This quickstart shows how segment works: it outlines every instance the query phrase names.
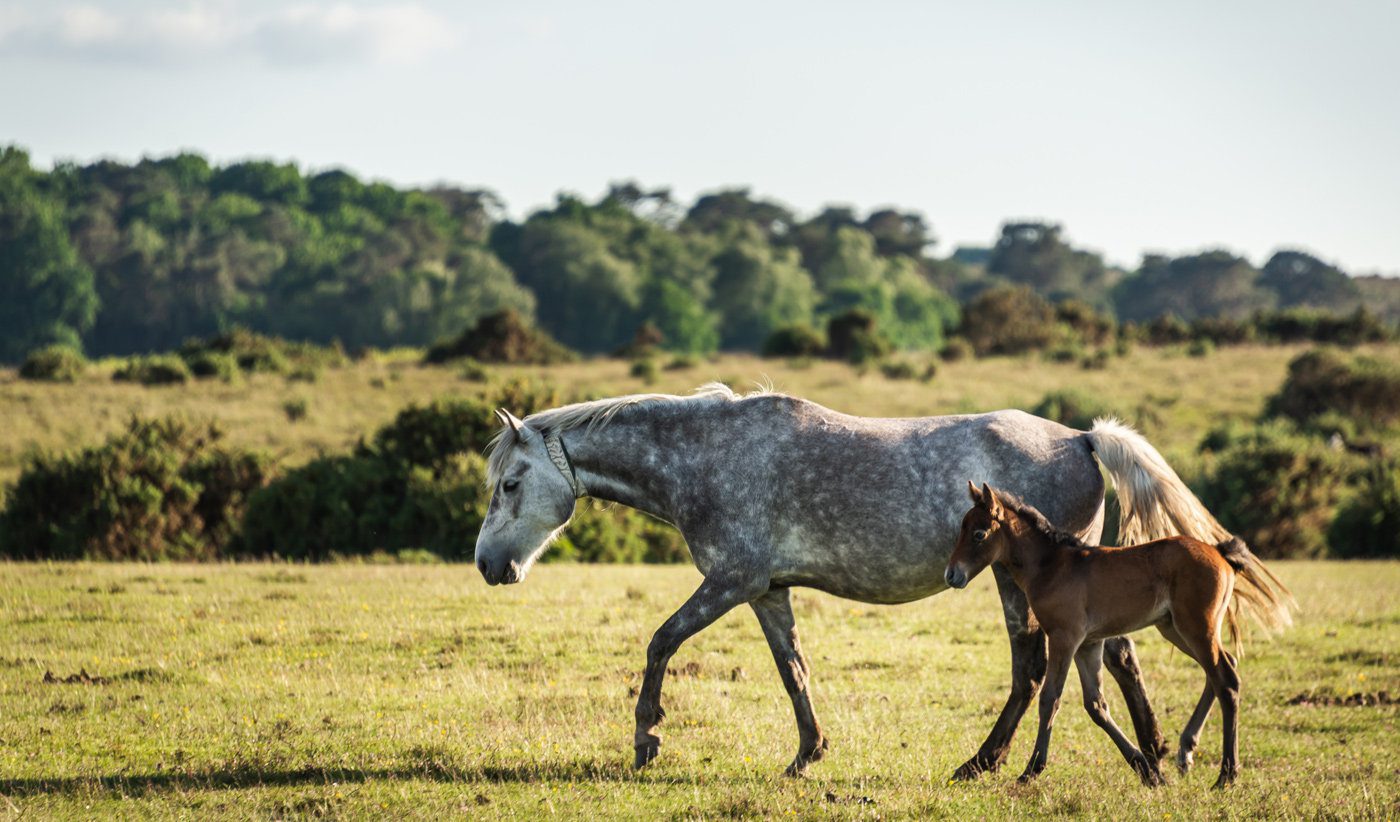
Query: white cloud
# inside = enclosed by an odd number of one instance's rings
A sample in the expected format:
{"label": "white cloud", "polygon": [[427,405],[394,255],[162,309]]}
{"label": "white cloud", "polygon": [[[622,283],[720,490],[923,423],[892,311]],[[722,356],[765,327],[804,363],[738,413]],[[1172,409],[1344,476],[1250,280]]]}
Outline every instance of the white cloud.
{"label": "white cloud", "polygon": [[0,54],[20,53],[67,61],[153,65],[191,65],[218,59],[251,58],[276,65],[373,64],[413,63],[452,44],[456,38],[451,23],[426,7],[413,2],[363,6],[341,2],[301,4],[263,12],[236,11],[229,6],[197,3],[115,13],[90,4],[70,5],[39,17],[0,7]]}

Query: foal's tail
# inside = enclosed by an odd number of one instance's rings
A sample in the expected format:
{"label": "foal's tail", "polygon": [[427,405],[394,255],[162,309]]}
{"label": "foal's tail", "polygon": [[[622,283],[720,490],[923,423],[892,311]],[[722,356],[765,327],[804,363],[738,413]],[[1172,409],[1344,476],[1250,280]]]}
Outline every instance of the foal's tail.
{"label": "foal's tail", "polygon": [[1119,545],[1131,545],[1176,535],[1184,535],[1211,544],[1218,544],[1232,536],[1206,509],[1153,446],[1132,428],[1115,419],[1100,417],[1086,435],[1100,461],[1107,470],[1117,493],[1120,507]]}
{"label": "foal's tail", "polygon": [[1287,588],[1249,549],[1243,540],[1233,536],[1215,545],[1222,557],[1236,573],[1234,592],[1227,614],[1227,622],[1237,649],[1243,643],[1239,614],[1243,609],[1268,631],[1279,631],[1292,624],[1292,612],[1298,605]]}
{"label": "foal's tail", "polygon": [[1237,574],[1235,594],[1226,617],[1237,647],[1241,639],[1239,613],[1242,607],[1267,629],[1280,629],[1291,624],[1291,612],[1297,606],[1287,589],[1240,540],[1232,535],[1215,519],[1150,443],[1133,429],[1113,418],[1096,419],[1087,437],[1114,484],[1120,505],[1119,545],[1130,545],[1182,534],[1215,546]]}

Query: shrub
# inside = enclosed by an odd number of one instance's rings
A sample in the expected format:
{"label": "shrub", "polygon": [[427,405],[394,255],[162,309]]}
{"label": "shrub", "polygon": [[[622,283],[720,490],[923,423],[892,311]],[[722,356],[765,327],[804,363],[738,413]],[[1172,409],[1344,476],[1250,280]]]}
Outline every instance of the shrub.
{"label": "shrub", "polygon": [[1327,542],[1332,556],[1347,558],[1400,558],[1400,461],[1392,460],[1375,464],[1363,477],[1358,491],[1341,506],[1328,531]]}
{"label": "shrub", "polygon": [[1101,348],[1090,354],[1085,356],[1080,363],[1082,368],[1086,370],[1105,370],[1109,363],[1111,356],[1109,351],[1105,348]]}
{"label": "shrub", "polygon": [[1210,344],[1212,349],[1216,345],[1235,345],[1252,341],[1256,335],[1256,327],[1251,321],[1233,318],[1228,316],[1199,317],[1191,323],[1191,334],[1193,338],[1193,346],[1199,343]]}
{"label": "shrub", "polygon": [[688,370],[696,367],[700,364],[698,358],[693,355],[687,354],[683,354],[675,357],[666,364],[665,369],[669,371],[684,370]]}
{"label": "shrub", "polygon": [[763,357],[812,357],[822,355],[826,348],[826,340],[819,332],[804,323],[779,327],[771,333],[763,344],[762,353]]}
{"label": "shrub", "polygon": [[31,352],[27,355],[19,370],[19,376],[23,379],[37,381],[62,382],[74,382],[86,372],[87,362],[81,352],[69,346],[63,345],[50,345]]}
{"label": "shrub", "polygon": [[1197,358],[1202,358],[1214,353],[1216,347],[1214,342],[1208,338],[1197,338],[1191,342],[1187,349],[1187,354],[1192,357]]}
{"label": "shrub", "polygon": [[201,355],[218,354],[232,357],[242,371],[249,373],[286,373],[294,368],[315,369],[344,366],[349,359],[339,345],[323,346],[305,342],[289,341],[256,333],[243,328],[235,328],[228,332],[203,339],[188,340],[182,345],[179,355],[192,365]]}
{"label": "shrub", "polygon": [[1241,435],[1220,437],[1214,445],[1221,448],[1214,466],[1197,488],[1201,499],[1227,529],[1241,536],[1260,557],[1323,557],[1327,547],[1327,529],[1334,516],[1338,498],[1354,466],[1355,458],[1327,446],[1318,439],[1305,437],[1288,426],[1276,423],[1259,426]]}
{"label": "shrub", "polygon": [[1296,308],[1258,315],[1255,320],[1259,333],[1266,338],[1284,343],[1308,341],[1344,346],[1352,346],[1372,342],[1382,342],[1396,338],[1396,332],[1363,306],[1349,315],[1340,315],[1304,308]]}
{"label": "shrub", "polygon": [[214,351],[201,351],[184,358],[191,372],[197,378],[216,378],[226,383],[233,383],[238,381],[242,374],[235,356],[227,353]]}
{"label": "shrub", "polygon": [[630,377],[641,379],[645,384],[650,385],[656,381],[659,375],[660,369],[657,363],[653,358],[647,357],[633,362],[629,370]]}
{"label": "shrub", "polygon": [[975,354],[972,344],[962,337],[953,337],[948,339],[939,353],[940,358],[946,362],[955,362],[970,358]]}
{"label": "shrub", "polygon": [[0,514],[0,555],[28,559],[83,559],[189,560],[217,558],[229,545],[249,495],[265,485],[271,473],[269,460],[258,454],[220,446],[221,432],[212,424],[196,425],[175,417],[150,420],[132,419],[125,430],[100,445],[68,455],[38,455],[28,459]]}
{"label": "shrub", "polygon": [[1267,415],[1287,417],[1302,424],[1308,424],[1330,412],[1347,417],[1364,427],[1380,428],[1400,420],[1400,364],[1364,356],[1350,357],[1334,349],[1315,349],[1299,356],[1290,363],[1287,377],[1279,392],[1269,400],[1266,411]]}
{"label": "shrub", "polygon": [[619,562],[671,563],[689,561],[689,552],[683,538],[673,527],[635,510],[622,508],[604,508],[588,505],[580,507],[570,525],[543,557],[542,561]]}
{"label": "shrub", "polygon": [[529,364],[551,364],[576,360],[575,354],[541,330],[531,327],[520,314],[509,308],[480,318],[475,326],[457,337],[439,342],[430,347],[423,360],[430,364],[438,364],[465,357],[488,363]]}
{"label": "shrub", "polygon": [[469,358],[463,358],[459,364],[458,372],[460,377],[467,381],[481,383],[489,382],[491,374],[489,369],[484,365],[476,361]]}
{"label": "shrub", "polygon": [[882,361],[879,365],[880,372],[888,379],[895,380],[908,380],[913,379],[919,374],[913,363],[905,360]]}
{"label": "shrub", "polygon": [[1069,343],[1054,347],[1046,352],[1044,356],[1048,361],[1059,363],[1072,363],[1080,360],[1084,357],[1082,348],[1076,343]]}
{"label": "shrub", "polygon": [[1102,346],[1115,336],[1117,329],[1116,322],[1110,317],[1098,311],[1088,304],[1078,300],[1069,299],[1055,305],[1055,319],[1069,328],[1080,343],[1089,346]]}
{"label": "shrub", "polygon": [[1154,346],[1174,345],[1186,342],[1191,338],[1191,328],[1186,322],[1173,314],[1166,314],[1156,318],[1146,325],[1140,332],[1147,343]]}
{"label": "shrub", "polygon": [[985,291],[972,300],[964,309],[960,335],[968,340],[978,356],[1018,354],[1047,348],[1061,336],[1054,309],[1047,301],[1029,288],[1002,286]]}
{"label": "shrub", "polygon": [[852,309],[834,316],[829,320],[827,337],[828,341],[827,352],[828,356],[858,365],[877,361],[888,355],[892,349],[892,344],[878,329],[874,315],[863,309]]}
{"label": "shrub", "polygon": [[361,451],[354,454],[318,458],[261,489],[251,496],[236,547],[241,554],[312,560],[322,560],[344,555],[370,555],[377,551],[395,552],[408,548],[421,548],[450,559],[470,558],[472,542],[484,518],[487,499],[484,459],[475,453],[441,454],[432,466],[401,463],[377,453]]}
{"label": "shrub", "polygon": [[192,375],[184,360],[177,356],[168,354],[156,354],[130,358],[114,372],[113,379],[117,381],[136,382],[147,386],[158,385],[183,384],[191,379]]}
{"label": "shrub", "polygon": [[665,341],[665,337],[657,325],[649,320],[643,322],[637,329],[632,340],[613,353],[615,357],[626,359],[640,359],[654,355],[661,348]]}
{"label": "shrub", "polygon": [[1071,428],[1086,430],[1090,428],[1094,419],[1101,417],[1125,417],[1109,405],[1085,392],[1073,389],[1068,389],[1047,393],[1028,413],[1056,421]]}
{"label": "shrub", "polygon": [[296,422],[303,420],[308,416],[309,410],[309,402],[304,398],[294,398],[283,401],[282,408],[289,421]]}
{"label": "shrub", "polygon": [[319,381],[321,372],[316,366],[308,364],[304,364],[295,367],[287,374],[286,378],[287,382],[296,382],[315,383]]}
{"label": "shrub", "polygon": [[377,431],[368,445],[363,444],[356,450],[359,456],[373,456],[401,465],[416,465],[433,466],[453,453],[482,452],[499,428],[493,414],[496,406],[484,399],[469,398],[465,399],[439,399],[425,405],[411,404],[400,411],[392,421]]}

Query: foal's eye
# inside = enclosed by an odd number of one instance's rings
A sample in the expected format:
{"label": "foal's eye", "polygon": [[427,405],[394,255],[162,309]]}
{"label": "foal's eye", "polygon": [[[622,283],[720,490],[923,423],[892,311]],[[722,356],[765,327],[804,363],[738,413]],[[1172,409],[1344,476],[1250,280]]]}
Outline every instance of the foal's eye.
{"label": "foal's eye", "polygon": [[507,493],[515,491],[519,486],[519,481],[514,479],[507,479],[502,484],[502,490]]}
{"label": "foal's eye", "polygon": [[980,542],[985,541],[988,535],[988,531],[984,529],[980,529],[973,532],[973,537],[975,541]]}

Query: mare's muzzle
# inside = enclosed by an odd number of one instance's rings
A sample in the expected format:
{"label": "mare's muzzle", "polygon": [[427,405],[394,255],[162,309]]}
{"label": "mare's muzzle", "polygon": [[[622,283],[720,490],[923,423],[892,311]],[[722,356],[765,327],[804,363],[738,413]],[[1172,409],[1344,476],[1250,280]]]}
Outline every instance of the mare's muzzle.
{"label": "mare's muzzle", "polygon": [[950,588],[960,589],[964,588],[968,583],[968,578],[961,568],[951,565],[945,570],[945,581]]}
{"label": "mare's muzzle", "polygon": [[516,560],[502,557],[489,560],[485,558],[478,559],[476,564],[486,582],[490,585],[518,583],[522,578],[521,565]]}

